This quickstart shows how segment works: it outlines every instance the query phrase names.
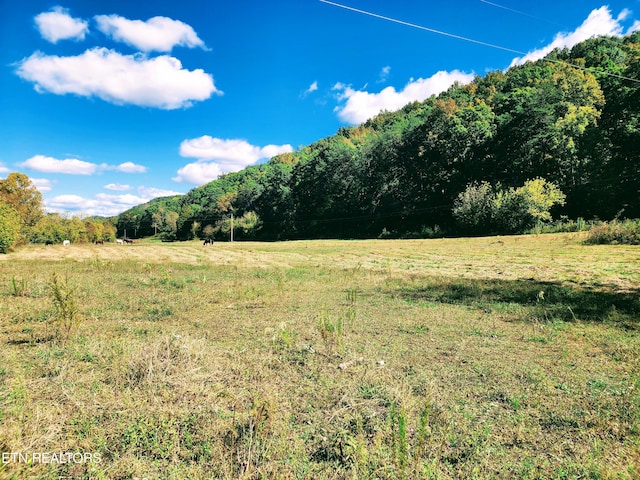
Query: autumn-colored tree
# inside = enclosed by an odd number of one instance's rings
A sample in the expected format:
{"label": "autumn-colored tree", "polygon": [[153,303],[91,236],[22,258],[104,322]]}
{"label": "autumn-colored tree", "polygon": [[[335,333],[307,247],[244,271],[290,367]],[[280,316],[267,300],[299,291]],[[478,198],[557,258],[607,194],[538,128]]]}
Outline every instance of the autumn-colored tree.
{"label": "autumn-colored tree", "polygon": [[17,213],[19,218],[20,224],[19,234],[15,243],[25,243],[29,236],[31,228],[43,217],[43,208],[42,195],[33,184],[27,175],[13,172],[9,174],[6,179],[0,180],[0,199],[12,207]]}
{"label": "autumn-colored tree", "polygon": [[0,198],[13,207],[18,213],[23,224],[30,227],[36,224],[43,215],[42,195],[37,189],[27,175],[13,172],[9,174],[6,179],[0,180]]}
{"label": "autumn-colored tree", "polygon": [[103,234],[104,230],[103,223],[89,220],[85,220],[85,226],[86,236],[87,240],[91,242],[95,242],[103,239]]}
{"label": "autumn-colored tree", "polygon": [[172,212],[168,212],[165,216],[165,223],[168,229],[168,232],[174,235],[176,235],[175,234],[177,230],[177,221],[179,216],[180,215],[176,212],[170,211]]}
{"label": "autumn-colored tree", "polygon": [[8,249],[12,247],[16,242],[18,238],[21,224],[20,217],[15,208],[0,199],[0,253],[7,253]]}
{"label": "autumn-colored tree", "polygon": [[262,222],[259,217],[255,212],[251,211],[246,213],[238,219],[237,223],[238,227],[243,234],[247,237],[254,235],[261,228]]}
{"label": "autumn-colored tree", "polygon": [[217,202],[217,206],[220,212],[225,213],[233,212],[234,210],[233,204],[237,197],[237,192],[229,192],[224,194],[219,198]]}
{"label": "autumn-colored tree", "polygon": [[115,226],[110,222],[108,221],[104,221],[103,224],[103,235],[102,239],[105,241],[115,241],[116,237],[117,230]]}
{"label": "autumn-colored tree", "polygon": [[151,227],[154,228],[154,235],[156,235],[159,228],[161,230],[164,224],[164,220],[163,216],[164,212],[160,207],[157,211],[152,214],[152,220]]}
{"label": "autumn-colored tree", "polygon": [[67,238],[65,225],[66,219],[56,212],[43,216],[31,230],[30,241],[36,243],[46,243],[44,242],[60,243]]}

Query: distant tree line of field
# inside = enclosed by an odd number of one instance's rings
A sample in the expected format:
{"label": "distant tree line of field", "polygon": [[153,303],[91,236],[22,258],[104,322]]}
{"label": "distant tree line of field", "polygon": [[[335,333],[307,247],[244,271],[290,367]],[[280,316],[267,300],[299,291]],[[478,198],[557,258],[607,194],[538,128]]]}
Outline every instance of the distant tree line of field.
{"label": "distant tree line of field", "polygon": [[21,173],[11,173],[4,179],[0,180],[0,253],[5,253],[14,246],[26,243],[62,243],[65,239],[75,243],[80,242],[110,241],[115,240],[116,228],[109,220],[92,218],[81,219],[77,217],[68,218],[55,213],[45,215],[42,196],[28,176]]}
{"label": "distant tree line of field", "polygon": [[604,37],[590,39],[570,49],[555,50],[544,59],[478,77],[468,85],[455,85],[445,92],[421,102],[414,102],[395,112],[383,112],[359,126],[340,128],[337,133],[293,152],[276,156],[268,162],[225,175],[182,196],[160,198],[133,208],[112,219],[82,219],[43,214],[41,195],[24,174],[12,174],[0,182],[0,252],[19,242],[112,240],[116,234],[133,238],[157,235],[166,239],[227,238],[232,230],[236,239],[423,237],[438,235],[517,233],[550,223],[552,215],[572,219],[640,218],[640,31],[624,38]]}
{"label": "distant tree line of field", "polygon": [[269,162],[225,175],[182,196],[161,199],[130,209],[113,220],[120,234],[125,230],[140,236],[159,234],[172,238],[227,237],[233,221],[236,238],[284,239],[333,237],[426,236],[443,233],[458,234],[515,233],[552,219],[550,214],[586,218],[640,217],[640,32],[624,38],[592,38],[568,50],[555,50],[545,59],[478,77],[469,85],[455,85],[441,95],[407,105],[398,112],[384,112],[359,126],[342,128],[335,134],[294,152],[273,157]]}

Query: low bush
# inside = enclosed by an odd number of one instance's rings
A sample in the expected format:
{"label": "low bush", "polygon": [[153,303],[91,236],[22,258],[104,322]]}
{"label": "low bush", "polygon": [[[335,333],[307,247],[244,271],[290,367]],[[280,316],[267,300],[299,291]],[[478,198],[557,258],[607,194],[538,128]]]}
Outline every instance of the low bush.
{"label": "low bush", "polygon": [[565,205],[565,196],[555,184],[542,178],[528,180],[522,187],[506,189],[499,184],[494,186],[487,182],[469,184],[465,190],[459,194],[454,203],[453,215],[463,231],[472,234],[505,233],[523,233],[533,228],[537,225],[544,225],[552,220],[550,210],[557,205]]}
{"label": "low bush", "polygon": [[528,232],[533,234],[554,233],[569,233],[587,231],[595,225],[599,224],[599,221],[587,221],[580,217],[575,220],[569,218],[565,216],[561,216],[559,220],[546,224],[542,222],[538,222],[534,228]]}
{"label": "low bush", "polygon": [[621,244],[640,245],[640,220],[629,220],[621,221],[615,220],[610,222],[605,222],[594,226],[589,230],[589,234],[586,243],[591,244]]}

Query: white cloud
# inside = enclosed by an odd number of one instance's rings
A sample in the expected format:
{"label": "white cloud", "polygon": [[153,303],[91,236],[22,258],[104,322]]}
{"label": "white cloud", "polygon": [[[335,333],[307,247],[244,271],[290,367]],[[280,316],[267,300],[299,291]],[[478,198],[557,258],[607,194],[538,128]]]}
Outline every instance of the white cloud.
{"label": "white cloud", "polygon": [[577,44],[590,38],[603,35],[610,36],[623,36],[623,27],[621,24],[631,13],[629,10],[625,9],[619,14],[617,18],[613,18],[610,10],[606,5],[592,11],[587,18],[575,31],[567,33],[558,33],[552,42],[544,47],[530,52],[523,57],[514,58],[509,67],[523,64],[529,61],[535,61],[541,59],[555,49],[571,48]]}
{"label": "white cloud", "polygon": [[76,195],[60,195],[44,202],[47,211],[51,212],[79,214],[85,216],[110,216],[115,215],[132,207],[146,202],[144,198],[129,194],[121,195],[98,194],[93,198],[87,198]]}
{"label": "white cloud", "polygon": [[51,191],[53,187],[52,186],[53,182],[50,180],[42,178],[31,178],[32,182],[41,193],[45,193]]}
{"label": "white cloud", "polygon": [[261,159],[270,157],[279,153],[291,152],[294,149],[289,145],[268,145],[264,147],[259,147],[249,144],[246,140],[236,139],[221,139],[205,135],[200,137],[183,141],[180,146],[180,155],[184,157],[195,158],[202,160],[215,160],[230,163],[239,163],[245,166],[252,164]]}
{"label": "white cloud", "polygon": [[282,153],[292,152],[294,148],[290,145],[269,145],[262,147],[252,145],[245,140],[237,139],[221,139],[206,135],[200,137],[183,141],[180,146],[180,156],[198,159],[198,162],[189,164],[179,170],[177,177],[173,178],[174,181],[200,185],[213,180],[223,174],[238,171],[262,159],[266,159]]}
{"label": "white cloud", "polygon": [[6,168],[2,162],[0,162],[0,174],[7,173],[10,171],[7,167]]}
{"label": "white cloud", "polygon": [[372,93],[362,90],[357,91],[341,83],[336,83],[333,89],[341,92],[338,97],[340,101],[347,101],[344,105],[338,106],[335,110],[342,121],[351,124],[359,124],[377,115],[383,110],[394,111],[413,101],[422,101],[431,96],[441,93],[457,82],[464,84],[469,83],[474,79],[474,75],[455,70],[450,72],[441,71],[426,79],[411,80],[402,91],[397,91],[394,87],[390,86],[377,93]]}
{"label": "white cloud", "polygon": [[145,52],[153,51],[170,52],[174,46],[183,46],[191,48],[199,47],[206,48],[204,43],[198,36],[192,27],[180,21],[165,17],[157,16],[146,21],[132,20],[116,15],[99,15],[94,17],[99,30],[114,40],[123,42]]}
{"label": "white cloud", "polygon": [[132,162],[126,162],[114,167],[115,170],[126,173],[143,173],[147,171],[147,167],[140,165],[135,164]]}
{"label": "white cloud", "polygon": [[391,70],[391,66],[387,66],[383,67],[380,73],[378,83],[385,83],[388,79]]}
{"label": "white cloud", "polygon": [[137,190],[140,196],[149,200],[151,199],[170,196],[183,195],[183,193],[171,190],[161,189],[150,187],[140,186]]}
{"label": "white cloud", "polygon": [[251,145],[247,141],[238,139],[221,139],[206,135],[196,138],[183,141],[180,146],[180,156],[198,159],[198,164],[190,164],[179,170],[175,181],[199,184],[208,182],[216,178],[221,174],[238,171],[263,159],[270,158],[281,153],[292,152],[294,148],[290,145],[269,145],[262,147]]}
{"label": "white cloud", "polygon": [[57,196],[47,202],[47,207],[60,208],[62,209],[70,207],[74,209],[81,208],[89,203],[90,201],[80,196],[76,195],[71,195],[67,194]]}
{"label": "white cloud", "polygon": [[290,144],[280,145],[275,145],[271,144],[266,146],[259,149],[259,155],[260,155],[259,159],[270,159],[273,157],[283,153],[289,153],[293,152],[293,148]]}
{"label": "white cloud", "polygon": [[628,35],[640,30],[640,20],[636,20],[631,27],[627,30],[626,35]]}
{"label": "white cloud", "polygon": [[105,189],[115,191],[126,191],[131,190],[132,186],[125,184],[116,184],[112,183],[104,186]]}
{"label": "white cloud", "polygon": [[147,202],[157,197],[175,195],[182,195],[182,193],[154,188],[141,186],[137,188],[138,195],[130,194],[117,194],[98,193],[91,198],[87,198],[76,195],[59,195],[49,200],[45,201],[47,211],[52,212],[79,214],[94,216],[114,216],[130,208]]}
{"label": "white cloud", "polygon": [[19,164],[19,166],[41,172],[70,174],[79,175],[93,175],[101,166],[96,164],[76,159],[65,159],[61,160],[41,155],[36,155]]}
{"label": "white cloud", "polygon": [[62,160],[42,155],[36,155],[17,165],[37,171],[51,173],[57,173],[77,175],[92,175],[107,170],[113,170],[125,173],[143,173],[147,171],[147,167],[130,162],[126,162],[119,165],[97,164],[75,159],[66,159]]}
{"label": "white cloud", "polygon": [[98,193],[93,197],[97,200],[104,203],[117,205],[134,206],[144,203],[149,199],[131,194],[125,194],[117,195],[102,193]]}
{"label": "white cloud", "polygon": [[197,185],[202,185],[214,180],[224,173],[219,164],[212,162],[198,162],[185,165],[185,166],[177,171],[177,176],[172,179],[173,180],[180,183],[187,183]]}
{"label": "white cloud", "polygon": [[87,21],[81,19],[70,17],[68,9],[57,6],[51,9],[51,11],[38,14],[34,19],[37,27],[42,37],[52,43],[57,43],[57,41],[65,39],[84,40],[86,34],[89,30]]}
{"label": "white cloud", "polygon": [[305,97],[310,94],[318,90],[318,83],[319,82],[315,81],[303,92],[302,97]]}
{"label": "white cloud", "polygon": [[210,98],[213,93],[222,94],[215,87],[212,76],[199,69],[191,71],[182,68],[181,62],[176,58],[164,55],[149,59],[144,55],[123,55],[115,51],[104,48],[93,48],[80,55],[66,57],[50,56],[37,52],[18,63],[17,73],[20,77],[34,83],[38,92],[49,92],[60,95],[71,94],[88,97],[96,97],[115,104],[130,104],[169,110],[191,106],[193,101],[201,101]]}

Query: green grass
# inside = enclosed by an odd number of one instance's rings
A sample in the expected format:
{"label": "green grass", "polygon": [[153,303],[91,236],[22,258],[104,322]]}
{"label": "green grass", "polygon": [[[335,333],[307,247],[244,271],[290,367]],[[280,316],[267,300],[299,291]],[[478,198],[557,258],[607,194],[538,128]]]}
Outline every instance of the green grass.
{"label": "green grass", "polygon": [[[413,241],[328,241],[220,244],[206,250],[198,243],[171,244],[143,243],[127,247],[70,246],[65,249],[28,247],[0,259],[0,452],[99,452],[101,463],[0,465],[0,478],[216,478],[555,478],[634,479],[640,474],[640,252],[633,246],[584,245],[581,233],[539,236]],[[51,340],[51,324],[62,314],[50,286],[54,275],[64,280],[64,292],[71,292],[78,319],[62,341]]]}

